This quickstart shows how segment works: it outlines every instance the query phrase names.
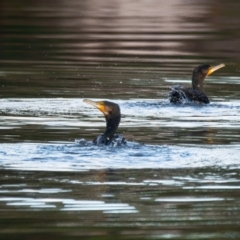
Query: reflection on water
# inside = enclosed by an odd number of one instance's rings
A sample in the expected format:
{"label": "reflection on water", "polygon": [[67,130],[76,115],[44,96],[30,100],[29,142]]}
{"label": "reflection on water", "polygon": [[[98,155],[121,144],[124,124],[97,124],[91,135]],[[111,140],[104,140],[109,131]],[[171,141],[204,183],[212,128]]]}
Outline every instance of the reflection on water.
{"label": "reflection on water", "polygon": [[[181,239],[185,238],[192,239],[227,239],[232,236],[236,239],[240,238],[239,225],[239,186],[240,178],[235,169],[207,168],[195,168],[194,170],[186,169],[159,170],[155,169],[131,170],[109,170],[72,173],[46,172],[0,171],[2,182],[0,189],[0,205],[3,210],[1,218],[4,224],[5,231],[1,231],[1,235],[14,237],[16,232],[18,237],[31,237],[34,233],[40,236],[46,236],[50,237],[53,233],[57,236],[66,238],[84,236],[102,236],[117,237],[123,239],[144,236],[148,239],[157,238],[165,238],[170,234],[172,238]],[[41,230],[39,233],[39,223],[41,223]]]}
{"label": "reflection on water", "polygon": [[[171,0],[163,4],[157,0],[134,2],[136,1],[108,1],[100,2],[96,0],[84,1],[71,0],[70,2],[61,1],[57,3],[49,2],[42,3],[25,1],[7,1],[2,1],[0,25],[3,32],[1,39],[1,80],[2,86],[1,95],[5,97],[21,97],[25,96],[40,97],[58,96],[79,97],[119,98],[124,99],[133,98],[165,97],[169,84],[163,80],[167,77],[172,77],[176,80],[184,80],[189,79],[193,68],[201,63],[219,63],[224,62],[227,66],[222,73],[216,73],[216,75],[239,77],[239,55],[237,50],[239,45],[239,15],[236,9],[240,9],[239,1],[225,2],[214,1],[208,2],[197,1],[191,2]],[[234,86],[230,85],[225,89],[211,84],[206,88],[209,96],[228,96],[224,90],[235,92],[230,98],[235,98],[239,96]]]}
{"label": "reflection on water", "polygon": [[[140,143],[160,145],[168,144],[239,144],[240,126],[240,105],[239,101],[220,102],[210,104],[206,106],[189,104],[179,106],[171,105],[167,99],[148,99],[144,100],[140,99],[136,99],[127,101],[121,100],[113,100],[120,105],[122,116],[120,125],[117,132],[125,137],[129,141],[135,141]],[[37,98],[31,98],[25,99],[22,98],[18,99],[0,99],[0,111],[1,117],[0,128],[2,133],[0,139],[3,142],[57,142],[72,143],[77,139],[93,140],[97,136],[103,133],[106,125],[105,120],[102,113],[84,104],[82,99],[66,98],[49,98],[45,99]]]}
{"label": "reflection on water", "polygon": [[[4,198],[0,198],[0,201],[7,202],[6,205],[9,206],[13,206],[22,208],[23,207],[27,207],[36,209],[49,208],[56,208],[58,207],[54,204],[60,204],[63,206],[58,210],[63,211],[102,211],[105,213],[135,213],[137,212],[134,207],[129,206],[128,204],[114,203],[106,203],[103,201],[80,200],[69,199],[39,198],[33,199],[35,198],[20,198],[8,197],[10,198],[2,197]],[[23,191],[18,191],[21,192]]]}
{"label": "reflection on water", "polygon": [[[75,0],[63,1],[11,1],[1,0],[0,5],[0,48],[1,52],[0,65],[0,175],[1,239],[77,239],[81,238],[102,239],[239,239],[239,213],[240,208],[239,189],[239,138],[240,96],[239,21],[240,2],[236,0],[228,1],[185,1],[179,0],[159,1],[155,0],[143,1],[96,0],[80,1]],[[206,93],[212,103],[207,106],[191,105],[172,106],[167,99],[170,87],[176,84],[189,86],[192,69],[202,63],[216,64],[225,63],[227,67],[206,79]],[[118,130],[128,141],[128,145],[122,148],[96,147],[90,141],[103,132],[105,126],[104,117],[81,102],[83,98],[113,100],[121,106],[122,120]]]}

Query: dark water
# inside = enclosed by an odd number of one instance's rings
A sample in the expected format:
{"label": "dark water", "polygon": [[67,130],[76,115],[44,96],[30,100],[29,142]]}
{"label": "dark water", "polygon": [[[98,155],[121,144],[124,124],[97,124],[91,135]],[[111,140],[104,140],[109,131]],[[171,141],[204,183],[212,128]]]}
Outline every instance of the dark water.
{"label": "dark water", "polygon": [[207,168],[183,169],[146,169],[139,170],[119,170],[107,169],[99,171],[75,172],[61,172],[21,171],[1,171],[2,186],[0,190],[1,222],[1,238],[17,239],[80,239],[165,239],[239,239],[239,216],[240,212],[239,183],[240,179],[236,169]]}
{"label": "dark water", "polygon": [[[0,213],[0,239],[235,239],[240,239],[239,157],[240,149],[240,69],[239,46],[240,39],[239,24],[240,2],[236,0],[226,1],[118,1],[5,1],[0,2],[0,146]],[[189,86],[192,68],[203,63],[216,64],[225,63],[226,67],[206,78],[205,90],[211,102],[208,106],[189,104],[174,106],[169,103],[168,94],[170,87],[176,84]],[[118,131],[128,140],[127,146],[97,147],[90,144],[93,138],[104,131],[105,123],[102,114],[83,102],[83,98],[112,100],[121,106],[122,118]]]}

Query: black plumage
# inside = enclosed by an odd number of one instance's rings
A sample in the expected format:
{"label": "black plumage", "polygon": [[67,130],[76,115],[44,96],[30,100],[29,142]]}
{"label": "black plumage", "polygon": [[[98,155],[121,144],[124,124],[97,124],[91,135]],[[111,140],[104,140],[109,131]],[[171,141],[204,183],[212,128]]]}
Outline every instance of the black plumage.
{"label": "black plumage", "polygon": [[187,88],[179,86],[173,86],[169,94],[169,99],[171,103],[183,103],[187,101],[193,102],[204,103],[206,104],[210,102],[208,98],[204,92],[204,81],[205,77],[209,75],[215,71],[225,66],[224,64],[220,64],[216,66],[212,67],[211,66],[207,64],[202,64],[204,65],[199,65],[198,67],[194,68],[192,75],[192,88]]}

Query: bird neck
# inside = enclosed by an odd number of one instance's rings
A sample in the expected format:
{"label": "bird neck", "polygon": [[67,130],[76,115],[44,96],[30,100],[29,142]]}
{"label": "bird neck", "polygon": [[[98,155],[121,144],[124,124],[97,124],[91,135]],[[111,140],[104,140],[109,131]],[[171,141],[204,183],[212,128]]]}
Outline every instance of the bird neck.
{"label": "bird neck", "polygon": [[204,84],[203,85],[204,79],[204,77],[198,75],[193,72],[192,79],[192,87],[194,90],[198,90],[202,92],[203,92]]}
{"label": "bird neck", "polygon": [[119,116],[115,117],[108,119],[106,116],[106,129],[104,133],[104,137],[105,136],[111,140],[116,132],[117,129],[119,125],[121,117]]}

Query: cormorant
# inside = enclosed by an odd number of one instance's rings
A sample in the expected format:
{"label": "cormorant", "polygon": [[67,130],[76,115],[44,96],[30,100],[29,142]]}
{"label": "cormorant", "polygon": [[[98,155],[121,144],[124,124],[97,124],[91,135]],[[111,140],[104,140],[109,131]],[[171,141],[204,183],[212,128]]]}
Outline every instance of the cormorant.
{"label": "cormorant", "polygon": [[103,144],[108,145],[112,144],[117,145],[126,144],[126,142],[124,138],[117,134],[115,134],[120,122],[121,118],[120,108],[118,104],[108,101],[100,101],[96,102],[88,99],[84,99],[83,102],[87,103],[95,107],[101,111],[104,115],[106,120],[106,129],[104,133],[93,140],[93,143],[96,145]]}
{"label": "cormorant", "polygon": [[224,64],[220,64],[216,66],[212,67],[211,66],[207,64],[203,64],[193,69],[192,78],[192,88],[187,88],[179,86],[174,86],[170,92],[169,95],[169,99],[171,103],[182,103],[187,100],[188,101],[202,103],[208,104],[210,102],[208,98],[203,92],[203,84],[205,77],[211,74],[215,71],[225,66]]}

